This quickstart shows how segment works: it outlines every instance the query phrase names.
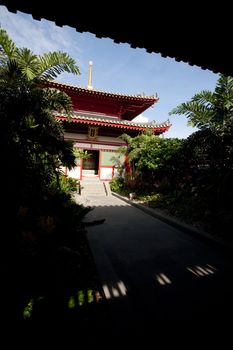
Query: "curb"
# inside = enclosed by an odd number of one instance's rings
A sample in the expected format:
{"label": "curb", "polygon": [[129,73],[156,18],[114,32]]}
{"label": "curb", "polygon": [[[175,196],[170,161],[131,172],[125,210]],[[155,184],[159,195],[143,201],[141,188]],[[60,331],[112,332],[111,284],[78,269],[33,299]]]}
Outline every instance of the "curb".
{"label": "curb", "polygon": [[215,247],[222,249],[226,253],[232,254],[232,245],[227,245],[226,243],[219,239],[213,237],[209,234],[188,224],[182,222],[165,214],[163,214],[155,209],[150,208],[136,202],[127,198],[116,193],[112,192],[112,195],[141,210],[147,214],[155,218],[160,220],[173,227],[180,230],[185,233],[190,234],[190,235],[203,241],[209,243]]}

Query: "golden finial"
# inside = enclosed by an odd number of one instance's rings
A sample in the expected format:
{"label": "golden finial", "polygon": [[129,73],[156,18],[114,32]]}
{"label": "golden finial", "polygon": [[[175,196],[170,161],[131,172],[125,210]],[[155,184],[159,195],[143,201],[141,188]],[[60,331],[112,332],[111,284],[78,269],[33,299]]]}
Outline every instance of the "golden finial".
{"label": "golden finial", "polygon": [[91,61],[89,61],[88,77],[88,84],[87,88],[91,90],[93,89],[92,82],[92,68],[93,62]]}

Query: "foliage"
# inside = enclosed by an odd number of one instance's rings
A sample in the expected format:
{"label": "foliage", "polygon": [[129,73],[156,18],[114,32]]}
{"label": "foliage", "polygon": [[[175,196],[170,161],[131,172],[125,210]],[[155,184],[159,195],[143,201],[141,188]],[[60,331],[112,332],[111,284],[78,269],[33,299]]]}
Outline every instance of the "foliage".
{"label": "foliage", "polygon": [[190,124],[201,129],[194,133],[185,140],[164,139],[151,135],[142,134],[132,139],[126,135],[122,137],[126,142],[126,146],[122,151],[126,152],[131,168],[131,173],[125,176],[124,187],[125,192],[133,187],[138,199],[144,201],[147,205],[165,210],[169,213],[219,236],[228,241],[233,241],[232,233],[233,217],[233,140],[232,136],[233,128],[233,78],[221,75],[216,85],[214,92],[204,91],[199,92],[188,102],[183,103],[172,110],[170,114],[183,114],[187,116]]}
{"label": "foliage", "polygon": [[176,114],[181,115],[183,114],[187,116],[190,124],[199,128],[204,129],[208,128],[214,133],[219,136],[231,135],[233,130],[233,78],[221,75],[218,81],[214,92],[207,91],[203,91],[195,95],[189,102],[183,103],[172,110],[169,114]]}
{"label": "foliage", "polygon": [[[35,305],[31,301],[39,300],[41,295],[51,302],[50,305],[57,306],[52,310],[56,312],[61,298],[65,296],[64,288],[73,287],[72,283],[80,283],[88,278],[85,274],[85,264],[88,260],[88,247],[82,222],[83,218],[90,209],[76,204],[72,198],[71,193],[76,187],[76,180],[68,179],[62,176],[61,166],[67,166],[70,170],[75,164],[75,155],[73,149],[73,142],[65,142],[62,124],[54,118],[54,112],[61,112],[69,115],[71,111],[71,100],[65,93],[48,87],[47,81],[56,78],[62,71],[78,74],[79,70],[74,60],[65,53],[59,52],[47,53],[40,56],[34,55],[30,50],[23,48],[17,48],[4,30],[0,29],[0,124],[2,129],[0,143],[0,161],[5,170],[0,173],[1,189],[1,197],[3,205],[1,223],[5,228],[4,233],[1,237],[1,263],[7,266],[7,273],[2,277],[6,292],[1,298],[10,308],[4,315],[9,312],[11,318],[18,317],[29,317]],[[69,276],[63,276],[62,264],[69,266]],[[59,272],[55,268],[61,264]],[[14,292],[10,291],[14,285]],[[89,287],[88,284],[80,287]]]}
{"label": "foliage", "polygon": [[184,152],[189,153],[190,157],[195,165],[206,169],[206,173],[208,171],[213,173],[218,172],[220,177],[228,173],[233,166],[233,140],[232,136],[233,128],[233,78],[221,75],[218,81],[214,92],[206,91],[195,95],[190,102],[184,103],[172,110],[170,114],[186,114],[190,123],[200,128],[200,131],[190,136],[185,144]]}
{"label": "foliage", "polygon": [[127,142],[127,150],[122,148],[122,152],[126,151],[132,174],[125,172],[125,179],[126,187],[129,187],[137,192],[144,191],[153,190],[158,184],[158,182],[165,181],[164,177],[169,173],[173,174],[175,172],[176,162],[172,162],[171,160],[173,156],[182,145],[182,141],[178,139],[165,139],[154,135],[150,132],[146,132],[135,137],[136,138],[131,138],[124,134],[120,137]]}
{"label": "foliage", "polygon": [[[80,74],[79,69],[76,65],[75,61],[66,53],[58,51],[59,52],[49,52],[42,55],[36,55],[26,48],[17,48],[4,29],[0,29],[0,61],[1,71],[0,78],[2,83],[5,79],[9,84],[9,77],[13,77],[15,73],[20,73],[20,78],[27,82],[38,83],[43,81],[52,80],[63,72],[76,74]],[[13,84],[18,82],[14,79],[10,80]],[[13,75],[9,75],[10,72]]]}
{"label": "foliage", "polygon": [[9,213],[13,209],[9,199],[14,197],[15,213],[19,206],[32,203],[47,193],[48,185],[56,179],[59,183],[59,169],[61,164],[70,168],[75,165],[75,158],[72,144],[64,140],[62,124],[54,118],[53,112],[57,111],[70,114],[71,108],[71,102],[69,97],[63,92],[46,87],[45,80],[53,79],[63,71],[78,74],[79,70],[74,60],[65,53],[59,52],[48,53],[38,56],[34,55],[30,50],[23,48],[17,48],[4,30],[0,28],[0,97],[1,101],[0,112],[1,127],[4,131],[0,143],[0,162],[5,165],[8,173],[7,178],[1,173],[1,181],[6,183],[6,192],[3,197],[11,208],[6,208]]}
{"label": "foliage", "polygon": [[166,165],[164,164],[168,164],[168,161],[174,153],[180,146],[181,142],[179,139],[164,139],[154,135],[149,135],[141,134],[133,139],[131,146],[131,150],[129,154],[129,159],[134,162],[134,165],[137,170],[141,170],[154,171],[160,169]]}
{"label": "foliage", "polygon": [[91,156],[90,153],[89,154],[87,150],[79,149],[75,148],[74,150],[74,154],[76,158],[83,159],[87,159]]}
{"label": "foliage", "polygon": [[200,130],[193,134],[186,140],[176,157],[180,161],[177,165],[177,181],[182,183],[183,198],[192,198],[192,204],[193,212],[208,225],[208,229],[217,234],[232,241],[232,235],[229,230],[233,222],[232,212],[233,194],[233,189],[231,184],[233,180],[233,140],[232,136],[233,128],[233,78],[221,75],[216,85],[214,92],[207,91],[203,91],[195,95],[189,102],[183,103],[171,111],[170,114],[183,114],[187,116],[190,124],[197,126]]}
{"label": "foliage", "polygon": [[118,177],[111,179],[110,185],[111,191],[118,193],[122,193],[124,189],[124,182],[123,178],[119,177]]}
{"label": "foliage", "polygon": [[59,184],[60,182],[60,188],[62,192],[69,193],[76,192],[79,185],[79,181],[78,181],[74,178],[69,177],[66,175],[62,175],[61,174]]}

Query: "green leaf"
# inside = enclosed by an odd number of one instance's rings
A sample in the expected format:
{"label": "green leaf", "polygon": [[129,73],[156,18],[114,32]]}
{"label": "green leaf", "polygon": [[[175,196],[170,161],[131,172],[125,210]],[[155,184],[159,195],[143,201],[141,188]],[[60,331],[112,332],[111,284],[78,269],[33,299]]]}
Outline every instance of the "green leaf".
{"label": "green leaf", "polygon": [[76,305],[74,296],[71,296],[69,299],[68,304],[68,308],[71,309],[75,308]]}

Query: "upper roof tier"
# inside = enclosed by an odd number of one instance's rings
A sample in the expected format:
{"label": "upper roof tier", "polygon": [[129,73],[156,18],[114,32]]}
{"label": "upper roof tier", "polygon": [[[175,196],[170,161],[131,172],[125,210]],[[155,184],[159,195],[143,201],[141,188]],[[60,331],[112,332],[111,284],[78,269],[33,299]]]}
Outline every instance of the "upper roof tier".
{"label": "upper roof tier", "polygon": [[48,83],[50,87],[56,88],[65,92],[71,97],[74,111],[94,112],[104,114],[126,120],[131,120],[156,103],[159,99],[157,95],[147,96],[143,94],[131,95],[116,93],[109,92],[85,88],[61,83],[54,81]]}

